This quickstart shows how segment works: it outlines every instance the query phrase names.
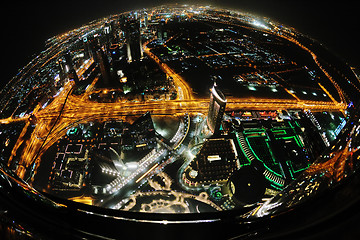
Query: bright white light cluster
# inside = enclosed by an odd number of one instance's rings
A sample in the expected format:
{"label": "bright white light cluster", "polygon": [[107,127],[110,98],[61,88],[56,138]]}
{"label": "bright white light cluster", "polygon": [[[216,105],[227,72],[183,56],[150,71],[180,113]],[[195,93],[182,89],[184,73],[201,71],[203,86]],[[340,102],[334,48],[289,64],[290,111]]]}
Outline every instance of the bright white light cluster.
{"label": "bright white light cluster", "polygon": [[110,193],[114,193],[122,188],[131,181],[133,180],[141,173],[151,164],[157,161],[159,158],[161,156],[167,151],[164,149],[158,151],[154,148],[150,153],[145,156],[140,162],[139,160],[139,167],[132,173],[126,178],[120,177],[117,178],[109,184],[108,184],[106,188]]}

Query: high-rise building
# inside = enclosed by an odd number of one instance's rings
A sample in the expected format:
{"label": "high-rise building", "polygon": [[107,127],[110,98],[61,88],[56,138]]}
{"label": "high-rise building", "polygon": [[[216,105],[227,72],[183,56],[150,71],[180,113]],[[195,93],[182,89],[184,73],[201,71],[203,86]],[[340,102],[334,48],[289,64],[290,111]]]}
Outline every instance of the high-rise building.
{"label": "high-rise building", "polygon": [[71,71],[70,70],[74,69],[73,68],[73,63],[72,59],[71,54],[72,53],[68,52],[64,55],[65,61],[65,70],[67,73]]}
{"label": "high-rise building", "polygon": [[109,49],[110,55],[112,60],[113,66],[115,62],[120,60],[121,56],[119,46],[118,44],[112,44]]}
{"label": "high-rise building", "polygon": [[69,80],[73,80],[76,83],[80,82],[79,81],[79,79],[73,65],[72,57],[70,52],[68,52],[64,55],[65,61],[65,65],[61,59],[60,64],[61,71],[64,71],[67,76]]}
{"label": "high-rise building", "polygon": [[163,18],[160,22],[160,24],[159,24],[157,33],[158,39],[160,42],[164,42],[167,38],[167,32],[165,30],[165,21]]}
{"label": "high-rise building", "polygon": [[102,37],[100,38],[102,44],[101,45],[105,47],[105,51],[109,51],[110,46],[117,41],[117,32],[115,26],[115,22],[113,21],[111,22],[107,22],[104,24]]}
{"label": "high-rise building", "polygon": [[88,59],[93,56],[90,49],[90,45],[88,39],[87,35],[86,37],[85,35],[82,39],[83,43],[84,55],[85,59]]}
{"label": "high-rise building", "polygon": [[68,76],[69,80],[73,80],[75,83],[79,83],[79,79],[77,73],[75,69],[71,69],[68,74]]}
{"label": "high-rise building", "polygon": [[148,15],[145,11],[144,16],[144,25],[146,29],[148,26]]}
{"label": "high-rise building", "polygon": [[63,82],[64,81],[66,77],[66,72],[67,74],[65,64],[62,58],[61,57],[58,61],[58,68],[60,72],[59,74],[60,80]]}
{"label": "high-rise building", "polygon": [[106,87],[110,85],[111,80],[110,67],[109,61],[107,57],[104,53],[101,48],[96,51],[96,60],[98,61],[103,82]]}
{"label": "high-rise building", "polygon": [[126,65],[127,65],[126,61],[126,57],[123,54],[123,49],[120,49],[119,45],[118,44],[114,44],[109,48],[110,52],[111,62],[110,67],[112,71],[111,70],[112,79],[116,81],[116,79],[124,77],[124,75],[123,70],[124,70]]}
{"label": "high-rise building", "polygon": [[127,22],[126,21],[125,31],[127,46],[127,56],[128,62],[131,62],[140,60],[143,56],[143,51],[142,47],[140,29],[140,25],[138,20],[131,20]]}
{"label": "high-rise building", "polygon": [[224,94],[221,92],[215,84],[210,91],[211,92],[210,99],[209,109],[207,119],[207,124],[211,132],[215,134],[220,130],[220,126],[225,112],[226,103],[227,101]]}

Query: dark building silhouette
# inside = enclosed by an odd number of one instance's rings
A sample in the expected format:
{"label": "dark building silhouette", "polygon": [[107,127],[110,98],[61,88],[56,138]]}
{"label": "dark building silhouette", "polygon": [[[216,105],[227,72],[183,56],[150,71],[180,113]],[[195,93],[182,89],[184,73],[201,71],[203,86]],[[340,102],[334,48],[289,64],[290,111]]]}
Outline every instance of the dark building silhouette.
{"label": "dark building silhouette", "polygon": [[68,52],[64,55],[65,61],[65,69],[66,73],[71,72],[69,71],[73,69],[73,64],[71,54],[72,53]]}
{"label": "dark building silhouette", "polygon": [[109,61],[107,57],[102,50],[103,49],[98,49],[96,52],[96,61],[98,62],[100,69],[100,70],[102,77],[103,85],[106,87],[110,86],[111,80],[110,66]]}
{"label": "dark building silhouette", "polygon": [[146,29],[148,26],[148,15],[145,11],[144,16],[144,25]]}
{"label": "dark building silhouette", "polygon": [[111,60],[111,67],[112,71],[111,74],[112,78],[116,78],[117,72],[117,71],[121,69],[121,61],[120,61],[122,57],[121,54],[118,44],[112,44],[109,49]]}
{"label": "dark building silhouette", "polygon": [[103,36],[102,38],[103,44],[102,44],[105,48],[106,53],[108,51],[109,51],[111,45],[115,42],[116,38],[116,32],[114,24],[114,22],[106,22],[103,28]]}
{"label": "dark building silhouette", "polygon": [[207,118],[207,122],[208,126],[212,133],[217,134],[220,129],[220,127],[223,117],[225,110],[226,105],[226,101],[227,101],[223,93],[218,89],[216,85],[214,85],[212,89],[209,91],[211,92],[210,99],[209,109]]}
{"label": "dark building silhouette", "polygon": [[71,54],[72,53],[68,52],[64,55],[65,61],[65,62],[61,59],[59,60],[60,76],[60,77],[64,77],[67,76],[69,80],[72,80],[76,82],[74,83],[79,83],[79,79],[75,69],[74,68],[72,59]]}
{"label": "dark building silhouette", "polygon": [[90,47],[89,41],[87,36],[86,36],[82,38],[83,43],[84,55],[86,59],[88,59],[93,56],[91,52]]}
{"label": "dark building silhouette", "polygon": [[131,62],[140,60],[143,56],[143,52],[141,40],[140,27],[139,21],[135,20],[131,20],[126,22],[125,27],[125,32],[127,47],[127,58],[128,62]]}
{"label": "dark building silhouette", "polygon": [[72,80],[76,83],[80,82],[79,81],[78,75],[77,74],[75,70],[76,69],[71,69],[68,74],[69,80]]}
{"label": "dark building silhouette", "polygon": [[61,57],[58,61],[58,68],[60,72],[59,71],[59,76],[62,83],[63,85],[64,80],[65,82],[66,76],[66,69],[65,64],[62,58]]}
{"label": "dark building silhouette", "polygon": [[114,44],[110,46],[109,50],[112,61],[113,62],[119,61],[121,57],[119,46],[118,44]]}
{"label": "dark building silhouette", "polygon": [[157,36],[159,41],[164,42],[167,38],[167,32],[165,30],[165,20],[161,20],[159,25],[158,26]]}

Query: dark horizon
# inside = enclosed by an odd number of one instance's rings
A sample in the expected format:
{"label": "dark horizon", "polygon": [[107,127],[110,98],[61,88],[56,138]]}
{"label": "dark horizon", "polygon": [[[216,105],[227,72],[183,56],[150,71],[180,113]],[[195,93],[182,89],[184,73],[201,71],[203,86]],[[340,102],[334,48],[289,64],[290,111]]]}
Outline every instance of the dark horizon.
{"label": "dark horizon", "polygon": [[[2,86],[18,73],[18,69],[26,65],[32,58],[45,49],[45,43],[46,39],[78,27],[93,20],[113,14],[142,8],[146,8],[175,2],[161,0],[146,2],[139,0],[135,0],[125,3],[113,0],[99,1],[89,0],[91,1],[65,1],[45,5],[41,2],[22,2],[19,6],[19,2],[9,2],[3,11],[12,14],[11,18],[3,16],[5,24],[3,28],[7,42],[4,50],[3,58],[9,60],[5,69],[0,85]],[[360,60],[357,55],[360,50],[356,42],[355,29],[357,25],[355,8],[353,2],[346,0],[339,3],[328,2],[324,4],[319,1],[303,1],[294,3],[293,1],[277,0],[268,1],[262,0],[243,0],[239,1],[229,0],[211,0],[207,1],[197,1],[201,4],[207,4],[251,13],[271,19],[295,28],[300,32],[306,34],[322,43],[351,66],[360,67]],[[190,1],[178,1],[178,4],[184,4]]]}

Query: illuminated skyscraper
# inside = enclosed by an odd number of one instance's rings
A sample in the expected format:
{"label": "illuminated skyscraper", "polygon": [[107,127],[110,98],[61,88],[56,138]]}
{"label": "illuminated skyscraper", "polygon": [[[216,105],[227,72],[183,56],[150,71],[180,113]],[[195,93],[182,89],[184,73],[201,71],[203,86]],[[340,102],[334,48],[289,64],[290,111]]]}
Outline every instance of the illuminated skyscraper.
{"label": "illuminated skyscraper", "polygon": [[207,123],[210,130],[215,134],[220,130],[220,126],[222,121],[225,110],[227,100],[226,99],[224,94],[220,91],[216,85],[214,85],[212,89],[209,91],[211,92],[210,99],[209,109],[207,119]]}

